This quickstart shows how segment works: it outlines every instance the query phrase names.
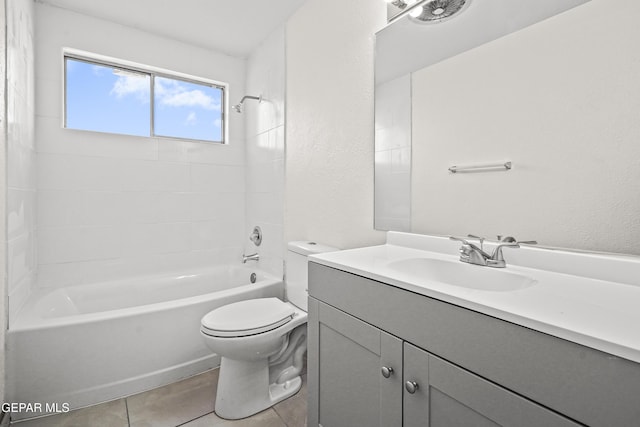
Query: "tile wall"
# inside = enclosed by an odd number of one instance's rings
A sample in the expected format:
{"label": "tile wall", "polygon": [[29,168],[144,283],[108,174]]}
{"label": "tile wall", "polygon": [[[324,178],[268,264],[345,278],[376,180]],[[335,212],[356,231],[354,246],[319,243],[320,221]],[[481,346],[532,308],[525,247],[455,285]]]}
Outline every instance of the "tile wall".
{"label": "tile wall", "polygon": [[68,47],[230,83],[229,96],[233,100],[244,94],[245,61],[112,23],[43,4],[37,2],[36,67],[36,111],[37,155],[38,287],[55,287],[113,280],[138,275],[150,275],[176,271],[185,271],[239,261],[248,235],[245,225],[245,184],[244,119],[241,115],[229,115],[230,143],[226,145],[161,138],[146,138],[72,130],[62,128],[62,48]]}
{"label": "tile wall", "polygon": [[24,303],[35,281],[37,264],[36,257],[36,161],[34,111],[34,5],[32,0],[15,0],[7,3],[6,15],[7,23],[6,35],[7,39],[7,67],[6,106],[7,122],[7,268],[9,307],[9,319],[13,317]]}
{"label": "tile wall", "polygon": [[[246,125],[246,167],[245,171],[246,189],[246,228],[248,234],[255,224],[260,226],[264,234],[263,242],[257,249],[261,256],[260,265],[267,271],[279,277],[283,275],[283,253],[285,249],[283,233],[284,179],[284,149],[285,145],[284,134],[285,58],[285,40],[284,26],[274,31],[255,51],[248,60],[247,69],[247,94],[257,96],[262,94],[263,100],[260,104],[249,100],[245,105]],[[257,248],[245,238],[248,253],[252,253]]]}

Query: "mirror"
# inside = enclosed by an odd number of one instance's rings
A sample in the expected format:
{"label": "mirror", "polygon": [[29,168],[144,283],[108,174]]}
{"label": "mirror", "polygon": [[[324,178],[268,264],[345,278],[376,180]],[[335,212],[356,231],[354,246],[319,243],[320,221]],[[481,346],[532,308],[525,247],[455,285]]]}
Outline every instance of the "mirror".
{"label": "mirror", "polygon": [[[493,239],[498,235],[511,235],[522,240],[536,240],[543,246],[640,255],[640,115],[640,52],[633,40],[640,40],[640,6],[632,2],[612,8],[605,0],[467,0],[469,4],[457,15],[437,24],[423,24],[405,14],[376,34],[375,177],[375,229],[442,235],[466,235],[470,233]],[[511,161],[511,170],[500,167],[451,173],[450,166],[502,165]]]}
{"label": "mirror", "polygon": [[387,21],[391,21],[396,17],[407,11],[410,6],[416,2],[416,0],[385,0],[387,4]]}

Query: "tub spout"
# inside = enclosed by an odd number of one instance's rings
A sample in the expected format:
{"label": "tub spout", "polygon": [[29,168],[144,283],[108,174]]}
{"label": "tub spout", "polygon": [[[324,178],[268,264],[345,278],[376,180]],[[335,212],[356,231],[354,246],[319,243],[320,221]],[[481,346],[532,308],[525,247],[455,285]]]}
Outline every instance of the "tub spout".
{"label": "tub spout", "polygon": [[243,261],[241,262],[245,263],[248,261],[259,261],[259,254],[257,253],[256,253],[249,255],[244,255],[243,253]]}

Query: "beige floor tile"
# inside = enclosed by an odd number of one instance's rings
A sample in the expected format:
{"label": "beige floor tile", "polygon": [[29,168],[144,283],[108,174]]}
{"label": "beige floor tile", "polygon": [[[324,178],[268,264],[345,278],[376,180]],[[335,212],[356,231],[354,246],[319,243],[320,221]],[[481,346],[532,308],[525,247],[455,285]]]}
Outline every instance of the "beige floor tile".
{"label": "beige floor tile", "polygon": [[287,427],[287,426],[273,409],[268,409],[251,417],[240,420],[224,420],[218,417],[214,414],[210,414],[185,424],[180,427]]}
{"label": "beige floor tile", "polygon": [[289,427],[305,427],[307,420],[307,375],[302,375],[303,383],[299,392],[295,395],[275,405],[273,408],[280,417],[286,424]]}
{"label": "beige floor tile", "polygon": [[129,426],[125,399],[120,399],[115,401],[110,402],[72,411],[67,413],[54,415],[21,422],[12,423],[11,426],[16,427],[91,427],[95,426],[106,427],[125,427]]}
{"label": "beige floor tile", "polygon": [[209,413],[213,412],[218,376],[218,368],[193,377],[156,389],[127,398],[129,417],[131,427],[173,427],[195,419]]}

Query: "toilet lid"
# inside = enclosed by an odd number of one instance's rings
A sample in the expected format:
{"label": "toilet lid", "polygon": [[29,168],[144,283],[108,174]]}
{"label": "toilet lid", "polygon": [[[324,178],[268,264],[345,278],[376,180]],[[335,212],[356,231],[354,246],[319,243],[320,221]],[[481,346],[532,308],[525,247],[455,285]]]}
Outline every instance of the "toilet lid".
{"label": "toilet lid", "polygon": [[276,298],[261,298],[242,301],[226,305],[210,312],[203,317],[201,322],[203,332],[209,335],[221,337],[238,337],[252,335],[268,331],[287,323],[291,320],[295,312],[294,307]]}

